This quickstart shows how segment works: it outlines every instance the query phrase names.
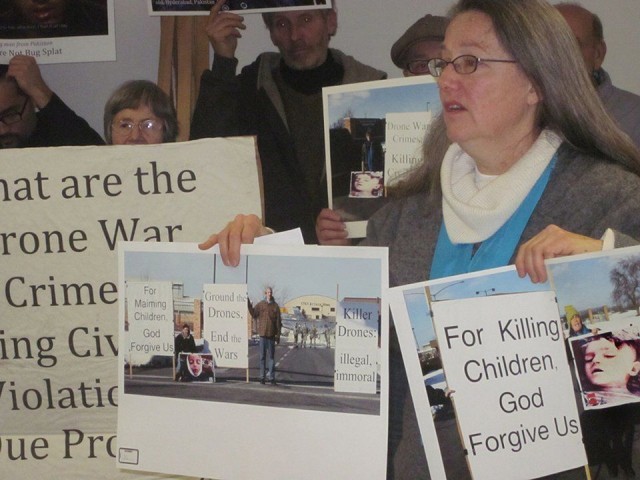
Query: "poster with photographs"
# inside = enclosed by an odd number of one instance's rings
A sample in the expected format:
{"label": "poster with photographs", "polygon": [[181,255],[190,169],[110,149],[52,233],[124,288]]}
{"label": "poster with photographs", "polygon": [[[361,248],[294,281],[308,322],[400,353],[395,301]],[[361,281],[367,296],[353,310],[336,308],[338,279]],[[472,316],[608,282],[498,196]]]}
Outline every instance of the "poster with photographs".
{"label": "poster with photographs", "polygon": [[[556,291],[565,334],[569,341],[575,368],[575,380],[585,409],[599,409],[625,404],[640,403],[640,247],[631,247],[596,253],[551,260],[546,263]],[[640,411],[640,405],[628,407]]]}
{"label": "poster with photographs", "polygon": [[114,21],[114,0],[3,0],[0,6],[0,64],[7,64],[16,55],[34,56],[39,64],[111,61],[116,60]]}
{"label": "poster with photographs", "polygon": [[[327,8],[331,8],[332,4],[332,0],[227,0],[220,10],[241,13],[263,13],[279,11],[296,10],[305,10]],[[179,15],[208,15],[211,9],[219,0],[148,0],[148,10],[150,15],[174,16]]]}
{"label": "poster with photographs", "polygon": [[462,479],[515,478],[533,478],[567,471],[568,478],[584,478],[583,466],[587,463],[580,430],[580,423],[554,295],[548,283],[534,284],[527,278],[521,279],[512,266],[389,289],[389,299],[432,478]]}
{"label": "poster with photographs", "polygon": [[421,162],[423,141],[432,120],[441,109],[437,85],[431,76],[416,76],[407,78],[383,80],[323,88],[323,100],[325,144],[329,207],[339,212],[347,222],[347,228],[350,238],[365,237],[367,219],[385,203],[388,189],[409,170]]}
{"label": "poster with photographs", "polygon": [[[386,248],[293,246],[244,245],[239,267],[225,267],[216,248],[202,252],[195,244],[121,243],[119,251],[119,285],[126,294],[120,303],[120,325],[118,419],[118,467],[132,470],[210,478],[253,478],[259,468],[261,478],[273,479],[302,474],[307,479],[346,478],[386,478],[388,387],[388,305],[382,296],[388,284]],[[189,445],[189,458],[199,461],[185,461],[185,452],[175,445]],[[264,444],[277,439],[277,454]],[[163,330],[167,317],[172,325],[168,335]],[[146,419],[145,428],[140,428],[140,418]],[[310,462],[310,452],[319,459]],[[135,322],[146,322],[135,328]]]}

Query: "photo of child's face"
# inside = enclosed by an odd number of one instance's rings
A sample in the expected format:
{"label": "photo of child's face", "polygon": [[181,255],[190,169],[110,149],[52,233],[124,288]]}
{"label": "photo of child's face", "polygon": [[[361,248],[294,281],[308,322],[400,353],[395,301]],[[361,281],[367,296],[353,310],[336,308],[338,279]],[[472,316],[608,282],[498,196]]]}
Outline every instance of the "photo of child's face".
{"label": "photo of child's face", "polygon": [[202,356],[192,354],[188,356],[188,363],[187,363],[189,371],[193,377],[198,377],[202,372],[203,367],[202,364]]}
{"label": "photo of child's face", "polygon": [[351,184],[350,197],[376,198],[382,195],[383,187],[383,179],[382,172],[351,172]]}
{"label": "photo of child's face", "polygon": [[584,357],[585,361],[585,373],[588,379],[593,385],[608,389],[626,389],[629,377],[633,375],[637,375],[640,368],[640,363],[637,358],[636,352],[634,348],[626,343],[621,343],[618,347],[611,341],[605,338],[601,338],[588,343],[585,349]]}
{"label": "photo of child's face", "polygon": [[379,187],[380,183],[380,179],[371,175],[367,173],[357,174],[356,180],[354,186],[356,191],[370,193]]}

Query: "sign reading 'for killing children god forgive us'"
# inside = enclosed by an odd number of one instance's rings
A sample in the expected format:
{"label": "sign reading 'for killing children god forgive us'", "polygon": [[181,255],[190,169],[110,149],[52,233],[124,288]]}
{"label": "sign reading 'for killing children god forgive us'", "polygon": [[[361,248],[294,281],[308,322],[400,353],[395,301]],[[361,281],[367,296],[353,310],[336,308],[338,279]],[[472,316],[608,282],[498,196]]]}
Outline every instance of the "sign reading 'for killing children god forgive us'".
{"label": "sign reading 'for killing children god forgive us'", "polygon": [[[449,389],[454,392],[453,397],[463,442],[474,479],[517,478],[534,478],[585,465],[586,461],[579,421],[554,291],[545,291],[506,295],[500,295],[435,302],[431,304],[436,333]],[[480,405],[483,413],[478,414]]]}

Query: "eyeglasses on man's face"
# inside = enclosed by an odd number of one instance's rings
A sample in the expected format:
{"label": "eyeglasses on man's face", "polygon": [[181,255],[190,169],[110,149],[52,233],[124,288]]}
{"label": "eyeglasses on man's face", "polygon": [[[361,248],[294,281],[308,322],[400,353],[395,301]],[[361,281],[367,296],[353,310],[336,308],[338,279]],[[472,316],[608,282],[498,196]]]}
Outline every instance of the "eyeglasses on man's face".
{"label": "eyeglasses on man's face", "polygon": [[29,97],[26,97],[20,111],[15,110],[7,112],[0,116],[0,122],[1,122],[8,126],[17,123],[22,120],[22,117],[25,111],[27,104],[29,100]]}
{"label": "eyeglasses on man's face", "polygon": [[406,68],[411,74],[416,75],[425,75],[430,74],[429,66],[430,59],[417,59],[411,61],[407,63]]}
{"label": "eyeglasses on man's face", "polygon": [[135,122],[128,120],[122,120],[113,124],[113,134],[122,137],[130,136],[136,127],[143,134],[149,134],[160,131],[164,128],[163,122],[159,120],[148,119],[140,122]]}
{"label": "eyeglasses on man's face", "polygon": [[428,60],[428,69],[432,76],[437,77],[441,76],[444,69],[447,65],[452,64],[456,73],[465,75],[474,73],[480,63],[494,62],[505,63],[517,63],[517,60],[499,59],[486,59],[477,57],[473,55],[461,55],[450,61],[445,60],[441,58],[436,58]]}

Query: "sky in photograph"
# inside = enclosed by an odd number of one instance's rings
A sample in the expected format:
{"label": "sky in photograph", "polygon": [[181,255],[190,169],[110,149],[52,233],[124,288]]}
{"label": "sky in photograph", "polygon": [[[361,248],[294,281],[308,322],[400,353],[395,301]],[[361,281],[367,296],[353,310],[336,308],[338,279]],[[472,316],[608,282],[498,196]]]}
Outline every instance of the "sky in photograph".
{"label": "sky in photograph", "polygon": [[381,296],[381,263],[380,259],[346,257],[336,258],[324,256],[300,256],[254,255],[243,257],[240,266],[233,268],[224,266],[217,256],[210,253],[195,254],[183,253],[129,252],[125,253],[125,269],[127,281],[170,281],[184,283],[184,295],[200,298],[203,284],[212,282],[215,274],[215,283],[236,284],[248,283],[249,297],[254,301],[262,299],[265,286],[273,285],[275,299],[281,303],[303,295],[322,295],[335,298],[337,291],[341,299],[345,297],[358,297],[373,298]]}
{"label": "sky in photograph", "polygon": [[[549,283],[533,284],[528,277],[520,278],[514,267],[492,271],[487,271],[480,275],[477,273],[429,282],[431,295],[434,301],[441,301],[504,294],[551,290]],[[407,289],[404,293],[405,300],[414,335],[417,345],[422,346],[435,339],[433,324],[427,305],[424,287]]]}
{"label": "sky in photograph", "polygon": [[609,278],[610,272],[620,260],[635,257],[640,261],[640,250],[637,246],[630,249],[618,249],[607,252],[606,256],[600,255],[577,259],[566,258],[562,263],[550,263],[549,268],[552,273],[559,305],[563,312],[566,305],[571,305],[578,310],[585,310],[589,308],[600,308],[605,305],[611,307],[613,303],[611,297],[613,286]]}
{"label": "sky in photograph", "polygon": [[387,113],[398,113],[417,112],[430,110],[435,114],[440,111],[440,101],[437,86],[434,82],[414,85],[405,85],[382,88],[372,88],[365,90],[336,93],[331,93],[328,97],[328,111],[329,125],[333,125],[344,116],[345,112],[350,111],[355,118],[385,118]]}

